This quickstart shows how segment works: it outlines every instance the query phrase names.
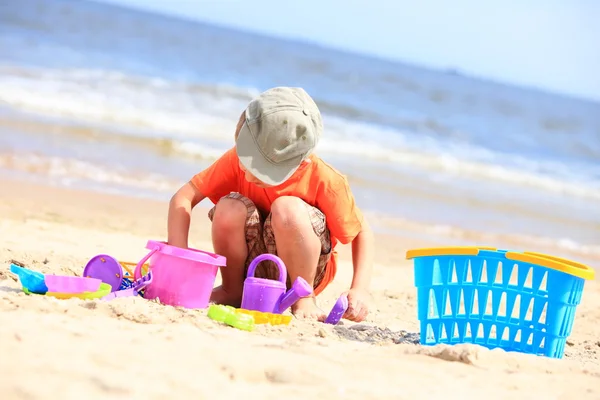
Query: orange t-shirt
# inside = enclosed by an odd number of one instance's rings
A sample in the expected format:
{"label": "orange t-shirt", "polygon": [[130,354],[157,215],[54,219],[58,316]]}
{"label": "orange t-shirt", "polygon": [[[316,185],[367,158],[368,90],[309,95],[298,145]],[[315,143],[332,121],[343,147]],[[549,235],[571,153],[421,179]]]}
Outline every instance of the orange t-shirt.
{"label": "orange t-shirt", "polygon": [[319,294],[334,279],[337,268],[337,252],[334,248],[338,242],[345,244],[350,243],[357,235],[361,231],[363,216],[355,201],[346,177],[315,155],[310,156],[310,163],[305,163],[283,184],[273,187],[262,188],[245,180],[245,174],[239,166],[239,160],[234,146],[206,169],[193,177],[191,182],[201,194],[207,197],[215,204],[223,197],[232,192],[237,192],[253,201],[257,208],[265,214],[269,213],[274,200],[282,196],[294,196],[319,209],[325,216],[331,239],[332,253],[323,279],[315,290],[315,294]]}

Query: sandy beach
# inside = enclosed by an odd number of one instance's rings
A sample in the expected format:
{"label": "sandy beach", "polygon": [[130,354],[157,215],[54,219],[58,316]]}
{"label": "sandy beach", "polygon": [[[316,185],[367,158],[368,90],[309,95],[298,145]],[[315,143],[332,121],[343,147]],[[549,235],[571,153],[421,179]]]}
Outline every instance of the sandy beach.
{"label": "sandy beach", "polygon": [[[0,400],[225,399],[529,399],[600,399],[600,104],[593,88],[597,76],[592,49],[593,11],[565,3],[565,12],[545,3],[543,18],[531,19],[540,5],[504,7],[510,12],[494,12],[486,2],[463,6],[460,14],[417,2],[397,7],[369,4],[368,14],[356,3],[360,31],[344,16],[353,6],[335,9],[335,27],[324,13],[319,29],[298,29],[299,36],[282,34],[294,23],[315,22],[327,7],[288,9],[238,2],[234,14],[224,2],[19,0],[0,4],[0,351]],[[136,263],[147,254],[147,240],[165,240],[168,199],[181,183],[211,164],[234,144],[234,129],[241,112],[261,91],[278,86],[303,86],[319,106],[325,129],[316,153],[348,177],[355,198],[376,231],[376,262],[371,288],[373,299],[367,320],[357,324],[345,320],[336,326],[294,319],[289,326],[259,326],[250,333],[208,319],[207,311],[169,307],[140,297],[89,301],[25,294],[9,267],[13,260],[42,273],[81,276],[86,263],[97,254],[109,254],[121,261]],[[597,268],[596,281],[587,281],[563,358],[559,360],[468,345],[421,347],[412,261],[404,259],[409,249],[439,246],[487,246],[518,251],[534,251],[571,259]],[[350,246],[341,246],[337,278],[318,298],[318,305],[328,314],[340,294],[348,289],[352,274]],[[212,252],[207,201],[195,208],[189,246]],[[538,85],[544,77],[567,86],[579,81],[593,98],[583,98]],[[185,16],[127,8],[126,2],[154,9],[161,3]],[[233,25],[219,24],[209,16],[223,6],[222,15],[240,15]],[[278,36],[248,28],[252,22],[266,28],[265,20],[280,27]],[[330,28],[344,45],[338,49],[326,46],[324,31]],[[388,43],[395,57],[372,56]],[[369,52],[350,49],[366,42]],[[244,5],[264,19],[250,18]],[[320,33],[322,38],[314,41],[305,35]],[[459,39],[449,31],[463,29]]]}
{"label": "sandy beach", "polygon": [[[466,397],[496,399],[600,399],[600,340],[596,331],[600,320],[600,285],[588,281],[564,358],[559,360],[485,349],[472,345],[423,347],[409,343],[394,344],[392,337],[410,339],[418,332],[412,264],[403,258],[407,249],[438,244],[403,237],[379,235],[377,263],[372,287],[373,302],[368,320],[357,325],[346,321],[337,326],[295,320],[288,326],[261,326],[253,332],[239,331],[208,319],[205,310],[183,310],[137,298],[116,299],[110,302],[59,299],[24,294],[9,268],[11,258],[44,273],[80,275],[87,260],[99,253],[108,253],[123,261],[138,261],[144,254],[147,239],[165,239],[165,203],[2,180],[0,196],[0,377],[1,399],[122,399],[207,398],[273,398],[384,399],[461,399]],[[340,248],[342,264],[335,282],[319,297],[319,305],[327,311],[351,280],[350,249]],[[206,209],[195,209],[190,246],[211,250]]]}

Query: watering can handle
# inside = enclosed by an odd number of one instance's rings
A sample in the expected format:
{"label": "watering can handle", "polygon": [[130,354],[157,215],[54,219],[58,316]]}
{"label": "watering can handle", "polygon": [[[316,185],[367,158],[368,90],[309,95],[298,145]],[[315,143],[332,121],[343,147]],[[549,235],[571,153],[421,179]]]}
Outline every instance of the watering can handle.
{"label": "watering can handle", "polygon": [[138,262],[134,271],[134,279],[138,281],[141,277],[141,269],[145,262],[156,252],[160,250],[160,247],[156,246],[143,258]]}
{"label": "watering can handle", "polygon": [[279,270],[279,281],[285,285],[287,280],[287,271],[285,266],[282,260],[277,256],[269,253],[265,253],[260,255],[253,259],[251,263],[248,268],[247,277],[253,277],[257,266],[260,262],[268,260],[272,261],[278,266]]}

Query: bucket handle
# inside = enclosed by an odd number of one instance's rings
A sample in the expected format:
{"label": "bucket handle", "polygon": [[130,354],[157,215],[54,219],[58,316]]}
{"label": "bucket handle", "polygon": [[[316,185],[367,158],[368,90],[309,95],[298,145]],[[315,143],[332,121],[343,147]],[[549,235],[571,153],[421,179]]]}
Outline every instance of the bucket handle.
{"label": "bucket handle", "polygon": [[160,250],[160,246],[156,246],[143,258],[138,262],[134,271],[134,279],[137,280],[141,278],[141,269],[145,262],[156,252]]}
{"label": "bucket handle", "polygon": [[[190,258],[189,254],[184,253],[191,253],[195,255],[199,255],[210,258],[210,261],[202,259],[201,261],[208,263],[221,266],[226,266],[226,260],[223,256],[205,251],[197,249],[189,248],[183,248],[176,246],[170,245],[164,241],[148,240],[146,248],[151,249],[157,246],[160,248],[163,254],[178,257],[189,259],[195,261],[200,261],[197,257]],[[216,261],[220,264],[215,264]]]}
{"label": "bucket handle", "polygon": [[247,277],[253,277],[257,266],[260,262],[268,260],[272,261],[278,266],[279,270],[279,281],[285,285],[287,280],[287,271],[285,266],[282,260],[277,256],[269,253],[265,253],[260,255],[253,259],[253,260],[249,266],[247,274]]}

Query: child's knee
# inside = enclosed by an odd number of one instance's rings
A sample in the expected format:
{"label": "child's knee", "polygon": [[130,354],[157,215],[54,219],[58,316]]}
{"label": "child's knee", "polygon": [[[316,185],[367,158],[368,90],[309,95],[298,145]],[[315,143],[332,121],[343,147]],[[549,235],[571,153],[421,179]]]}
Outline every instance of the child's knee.
{"label": "child's knee", "polygon": [[245,227],[248,214],[247,206],[241,201],[237,199],[227,198],[222,198],[215,207],[214,213],[212,217],[213,231],[226,232],[239,231]]}
{"label": "child's knee", "polygon": [[298,197],[284,196],[275,200],[272,204],[270,218],[272,227],[274,231],[279,231],[291,229],[297,230],[303,227],[310,227],[310,222],[307,210],[306,203]]}

